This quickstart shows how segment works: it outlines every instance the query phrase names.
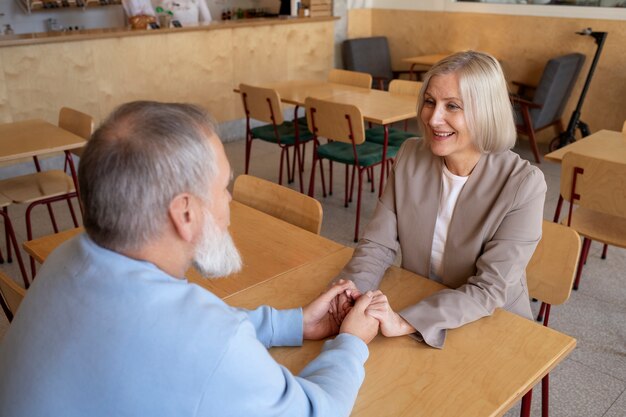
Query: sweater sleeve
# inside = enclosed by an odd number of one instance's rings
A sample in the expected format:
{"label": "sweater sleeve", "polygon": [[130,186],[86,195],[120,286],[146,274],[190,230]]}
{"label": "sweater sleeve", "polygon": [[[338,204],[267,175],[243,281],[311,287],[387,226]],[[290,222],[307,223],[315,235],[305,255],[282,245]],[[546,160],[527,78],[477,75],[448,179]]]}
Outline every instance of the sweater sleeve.
{"label": "sweater sleeve", "polygon": [[249,321],[244,320],[233,335],[217,367],[207,383],[203,397],[200,401],[195,416],[261,416],[265,417],[298,416],[340,417],[349,415],[364,377],[364,364],[368,356],[368,349],[364,342],[355,336],[348,334],[340,334],[335,339],[326,341],[320,354],[307,365],[298,376],[293,375],[288,369],[278,364],[264,347],[256,338],[254,327]]}
{"label": "sweater sleeve", "polygon": [[519,285],[519,280],[524,279],[526,267],[541,237],[546,184],[540,171],[535,169],[521,182],[510,208],[491,239],[485,243],[483,251],[478,258],[476,264],[476,274],[468,278],[467,283],[455,289],[448,289],[440,291],[414,305],[402,310],[399,314],[415,328],[428,345],[438,348],[443,348],[447,329],[456,328],[492,314],[496,308],[510,306],[518,300],[507,300],[507,291],[511,286]]}
{"label": "sweater sleeve", "polygon": [[301,308],[281,310],[266,306],[261,306],[254,310],[236,309],[246,314],[248,319],[255,329],[257,339],[267,348],[278,346],[301,346],[303,338],[303,317]]}

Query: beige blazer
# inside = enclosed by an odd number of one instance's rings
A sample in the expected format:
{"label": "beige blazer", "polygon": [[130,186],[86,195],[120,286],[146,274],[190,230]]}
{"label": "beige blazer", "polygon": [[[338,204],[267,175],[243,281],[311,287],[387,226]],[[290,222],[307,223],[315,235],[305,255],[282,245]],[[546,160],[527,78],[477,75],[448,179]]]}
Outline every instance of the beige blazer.
{"label": "beige blazer", "polygon": [[[541,236],[546,185],[542,172],[511,151],[499,153],[484,154],[472,172],[458,198],[449,228],[443,259],[443,284],[449,287],[398,313],[418,331],[417,338],[434,347],[443,348],[447,329],[455,328],[489,315],[499,307],[528,318],[532,318],[526,281],[525,269]],[[442,158],[433,155],[421,139],[410,139],[402,146],[384,192],[350,262],[344,268],[338,277],[352,279],[362,292],[378,288],[384,272],[393,262],[399,249],[402,255],[402,267],[425,277],[429,277],[431,249],[442,184]]]}

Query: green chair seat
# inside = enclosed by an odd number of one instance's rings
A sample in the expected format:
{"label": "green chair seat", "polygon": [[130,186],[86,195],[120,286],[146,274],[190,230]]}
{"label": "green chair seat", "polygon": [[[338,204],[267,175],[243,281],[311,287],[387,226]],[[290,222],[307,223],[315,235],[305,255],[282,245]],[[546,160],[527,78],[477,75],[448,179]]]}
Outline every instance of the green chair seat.
{"label": "green chair seat", "polygon": [[[389,128],[388,146],[399,147],[408,139],[414,137],[419,136],[414,133],[408,132],[398,129],[393,128]],[[384,144],[384,126],[378,126],[366,130],[366,141],[379,144]]]}
{"label": "green chair seat", "polygon": [[[294,145],[296,141],[294,123],[290,121],[285,121],[284,123],[278,126],[278,132],[280,139],[280,143],[287,146]],[[253,137],[269,142],[278,143],[275,133],[273,124],[262,125],[251,129]],[[313,134],[304,126],[299,124],[299,139],[300,143],[307,142],[313,138]]]}
{"label": "green chair seat", "polygon": [[[352,144],[341,142],[330,142],[330,143],[318,146],[317,151],[319,157],[330,160],[350,165],[355,165],[355,159]],[[356,147],[358,156],[359,166],[368,167],[380,163],[382,159],[382,146],[371,142],[364,142]],[[388,147],[387,152],[387,158],[394,158],[398,152],[398,148],[394,147]]]}

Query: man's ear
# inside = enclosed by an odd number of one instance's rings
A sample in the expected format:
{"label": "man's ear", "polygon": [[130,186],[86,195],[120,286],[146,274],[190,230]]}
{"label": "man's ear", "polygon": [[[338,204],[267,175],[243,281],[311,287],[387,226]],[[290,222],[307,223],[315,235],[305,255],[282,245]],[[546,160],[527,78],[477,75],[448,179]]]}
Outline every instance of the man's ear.
{"label": "man's ear", "polygon": [[199,219],[197,209],[198,211],[198,205],[191,195],[186,193],[182,193],[175,196],[173,200],[171,201],[168,209],[168,213],[175,231],[182,240],[189,243],[193,242],[197,230],[199,230],[198,223]]}

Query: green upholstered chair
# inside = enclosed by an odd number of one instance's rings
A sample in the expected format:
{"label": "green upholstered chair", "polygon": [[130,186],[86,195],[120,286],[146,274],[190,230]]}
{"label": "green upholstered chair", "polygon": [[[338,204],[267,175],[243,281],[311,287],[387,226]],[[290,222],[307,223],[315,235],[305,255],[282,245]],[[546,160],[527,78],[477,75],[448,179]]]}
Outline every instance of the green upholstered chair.
{"label": "green upholstered chair", "polygon": [[[283,172],[283,166],[286,161],[288,182],[293,182],[297,165],[300,183],[300,191],[303,192],[303,182],[302,178],[303,164],[303,152],[305,144],[313,139],[313,136],[305,124],[304,120],[295,122],[285,121],[278,93],[272,89],[240,84],[240,90],[246,118],[245,174],[249,172],[252,140],[257,139],[276,144],[281,148],[279,175],[279,184],[282,184]],[[268,124],[257,127],[251,127],[251,118]],[[292,147],[294,150],[292,167],[290,163],[289,151]]]}
{"label": "green upholstered chair", "polygon": [[[357,202],[354,241],[358,240],[363,179],[364,172],[380,164],[383,170],[383,145],[365,141],[365,132],[363,116],[357,106],[316,99],[310,97],[305,100],[309,130],[314,133],[314,144],[313,161],[309,186],[309,196],[313,196],[315,187],[315,171],[317,163],[319,162],[324,198],[326,193],[322,163],[324,159],[334,162],[345,164],[345,190],[344,205],[347,207],[352,198],[354,186],[354,179],[358,172]],[[394,158],[398,149],[394,147],[388,147],[387,154],[390,158]],[[330,141],[323,145],[319,143],[318,137],[325,137]],[[350,166],[353,170],[350,176]]]}

